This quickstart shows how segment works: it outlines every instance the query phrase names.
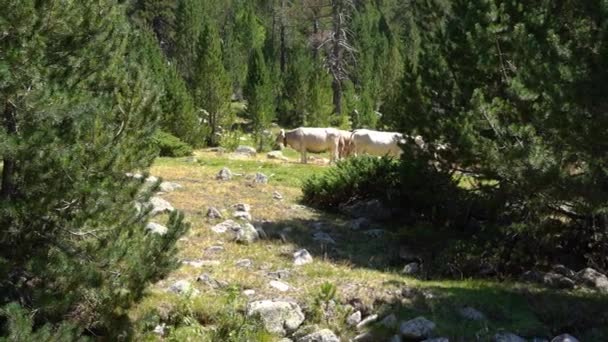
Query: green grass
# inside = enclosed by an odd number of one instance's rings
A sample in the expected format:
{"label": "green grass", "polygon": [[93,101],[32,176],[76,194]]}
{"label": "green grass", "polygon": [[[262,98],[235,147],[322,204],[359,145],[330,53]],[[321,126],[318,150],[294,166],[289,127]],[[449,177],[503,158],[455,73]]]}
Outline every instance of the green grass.
{"label": "green grass", "polygon": [[[264,153],[252,158],[196,151],[197,163],[187,162],[186,158],[159,158],[151,170],[152,174],[181,184],[185,188],[162,195],[177,208],[185,212],[192,228],[180,245],[179,257],[185,259],[209,259],[221,261],[219,266],[198,269],[184,265],[153,286],[143,302],[130,311],[130,316],[136,323],[137,336],[154,341],[149,329],[162,320],[176,325],[175,338],[183,338],[200,334],[210,336],[208,330],[233,327],[247,299],[240,295],[236,305],[227,308],[225,298],[234,290],[212,289],[193,281],[203,271],[217,279],[225,281],[239,292],[245,289],[255,289],[254,299],[289,297],[295,299],[304,307],[309,321],[312,316],[315,297],[324,283],[329,282],[336,286],[337,313],[333,318],[314,322],[322,327],[329,327],[346,340],[355,336],[357,331],[345,325],[346,304],[356,299],[370,312],[382,316],[394,312],[400,321],[423,315],[437,324],[437,335],[465,341],[488,341],[496,332],[509,331],[528,337],[553,336],[567,331],[583,341],[602,341],[608,337],[608,297],[582,291],[551,291],[516,282],[472,279],[437,281],[428,281],[402,275],[398,272],[403,265],[398,258],[399,236],[390,232],[379,238],[371,238],[361,232],[353,232],[347,227],[348,218],[297,206],[302,195],[300,188],[302,180],[327,168],[321,165],[297,163],[299,156],[288,151],[283,153],[290,158],[289,162],[268,160]],[[270,238],[247,246],[234,243],[225,236],[213,233],[209,228],[222,220],[209,220],[204,216],[208,207],[215,206],[229,219],[232,213],[231,205],[242,202],[251,204],[254,221],[269,221],[264,227]],[[404,237],[422,252],[431,252],[438,241],[446,238],[445,233],[422,227],[402,229]],[[167,294],[164,289],[177,280],[188,279],[201,293],[200,297],[187,304],[175,296]],[[293,289],[281,294],[269,286],[267,272],[287,268],[291,275],[285,280]],[[336,246],[324,246],[311,239],[312,222],[324,222],[324,229],[338,242]],[[470,322],[460,317],[456,310],[465,305],[472,306],[485,314],[489,320],[482,322]],[[314,263],[298,267],[292,265],[292,252],[304,247],[313,255]],[[214,177],[223,166],[240,175],[227,182],[217,181]],[[271,176],[269,184],[252,184],[250,178],[256,171]],[[222,242],[225,251],[218,254],[207,254],[204,249]],[[252,259],[253,267],[249,269],[236,267],[234,262],[244,258]],[[292,229],[283,243],[277,235],[286,228]],[[377,335],[387,337],[395,333],[375,327]],[[413,289],[414,296],[401,296],[404,288]],[[271,197],[275,190],[285,198],[279,202]],[[391,231],[392,225],[381,224],[377,226]],[[180,323],[171,323],[178,320],[170,317],[182,317]],[[260,335],[259,340],[274,338]],[[257,334],[253,325],[249,334]]]}

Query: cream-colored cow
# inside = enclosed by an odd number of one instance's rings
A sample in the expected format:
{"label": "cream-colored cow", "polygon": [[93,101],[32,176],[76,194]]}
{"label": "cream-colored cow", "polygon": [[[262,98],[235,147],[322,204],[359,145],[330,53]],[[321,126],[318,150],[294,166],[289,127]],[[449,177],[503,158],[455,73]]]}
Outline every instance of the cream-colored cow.
{"label": "cream-colored cow", "polygon": [[339,130],[332,128],[322,128],[300,127],[289,131],[281,130],[277,137],[276,142],[283,147],[289,146],[301,153],[301,159],[302,163],[307,163],[307,152],[318,153],[328,151],[330,152],[330,161],[333,162],[338,158],[339,154],[340,134]]}

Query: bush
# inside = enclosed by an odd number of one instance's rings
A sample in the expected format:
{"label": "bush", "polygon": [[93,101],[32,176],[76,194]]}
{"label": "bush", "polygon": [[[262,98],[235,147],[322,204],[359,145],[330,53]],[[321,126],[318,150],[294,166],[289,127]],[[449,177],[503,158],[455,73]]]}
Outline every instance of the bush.
{"label": "bush", "polygon": [[159,150],[159,155],[163,157],[183,157],[192,155],[193,150],[191,146],[182,141],[178,138],[168,133],[162,131],[158,131],[154,137],[154,141]]}

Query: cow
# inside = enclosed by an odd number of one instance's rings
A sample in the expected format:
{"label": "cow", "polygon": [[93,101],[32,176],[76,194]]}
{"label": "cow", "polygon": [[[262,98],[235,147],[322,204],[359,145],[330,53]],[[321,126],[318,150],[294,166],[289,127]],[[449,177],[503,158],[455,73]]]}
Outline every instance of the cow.
{"label": "cow", "polygon": [[383,132],[366,129],[356,129],[351,135],[351,140],[352,142],[354,155],[367,154],[379,156],[388,156],[397,157],[401,155],[402,151],[399,145],[400,144],[405,142],[402,134],[395,132]]}
{"label": "cow", "polygon": [[330,152],[330,162],[335,162],[339,155],[340,134],[339,130],[332,128],[322,128],[301,127],[288,131],[281,129],[280,132],[277,136],[276,143],[283,147],[289,146],[301,153],[301,163],[307,163],[306,152],[318,153],[328,151]]}
{"label": "cow", "polygon": [[353,151],[353,145],[351,137],[352,136],[352,132],[344,130],[339,130],[340,135],[339,146],[339,159],[343,159],[351,155]]}

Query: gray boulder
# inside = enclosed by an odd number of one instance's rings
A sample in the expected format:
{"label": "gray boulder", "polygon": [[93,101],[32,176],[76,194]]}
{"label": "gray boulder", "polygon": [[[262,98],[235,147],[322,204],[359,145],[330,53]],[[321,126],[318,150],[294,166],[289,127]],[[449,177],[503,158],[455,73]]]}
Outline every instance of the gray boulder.
{"label": "gray boulder", "polygon": [[247,204],[243,203],[238,203],[233,206],[236,212],[237,211],[241,211],[248,212],[251,210],[251,206]]}
{"label": "gray boulder", "polygon": [[506,333],[499,333],[495,335],[494,336],[492,341],[497,342],[526,342],[526,340],[517,335],[516,335],[512,333],[504,332]]}
{"label": "gray boulder", "polygon": [[241,225],[236,222],[232,220],[227,220],[223,222],[218,224],[211,227],[211,230],[219,234],[222,234],[227,232],[228,231],[235,231],[241,228]]}
{"label": "gray boulder", "polygon": [[556,273],[569,278],[572,279],[576,279],[576,274],[577,273],[563,265],[559,264],[556,265],[552,266],[552,273]]}
{"label": "gray boulder", "polygon": [[411,262],[404,266],[402,273],[408,275],[414,275],[419,273],[420,271],[420,267],[419,263],[415,262]]}
{"label": "gray boulder", "polygon": [[319,242],[323,244],[328,244],[335,245],[336,243],[334,239],[328,234],[324,232],[320,231],[313,233],[313,240]]}
{"label": "gray boulder", "polygon": [[537,271],[528,271],[523,274],[521,278],[525,281],[539,283],[551,288],[562,289],[570,289],[575,286],[575,282],[571,279],[567,277],[557,273],[550,272],[546,273]]}
{"label": "gray boulder", "polygon": [[200,275],[196,278],[197,282],[199,282],[204,284],[214,289],[225,287],[228,285],[226,282],[217,280],[213,278],[208,274],[204,273]]}
{"label": "gray boulder", "polygon": [[255,301],[250,303],[247,308],[247,316],[254,316],[259,315],[267,331],[283,336],[296,330],[303,322],[305,317],[301,309],[298,304],[291,302],[283,301],[264,300],[260,301]]}
{"label": "gray boulder", "polygon": [[219,172],[216,177],[216,179],[223,181],[227,181],[232,179],[233,175],[230,169],[223,167]]}
{"label": "gray boulder", "polygon": [[289,290],[290,288],[291,287],[287,284],[283,282],[275,280],[273,280],[269,282],[269,285],[274,288],[281,292],[285,292]]}
{"label": "gray boulder", "polygon": [[603,292],[608,292],[608,277],[605,275],[591,268],[586,268],[576,273],[577,280],[583,284],[590,287],[595,288]]}
{"label": "gray boulder", "polygon": [[257,150],[254,148],[250,146],[245,146],[241,145],[240,147],[239,145],[235,151],[235,153],[249,156],[254,156],[257,154]]}
{"label": "gray boulder", "polygon": [[160,185],[160,190],[163,192],[170,192],[183,188],[183,186],[177,183],[169,182],[162,182]]}
{"label": "gray boulder", "polygon": [[167,201],[159,197],[155,196],[150,199],[150,205],[152,206],[151,215],[155,215],[159,214],[172,212],[175,210],[173,206]]}
{"label": "gray boulder", "polygon": [[171,285],[168,290],[171,292],[181,295],[196,295],[200,292],[199,291],[193,288],[190,282],[189,282],[185,280],[179,280]]}
{"label": "gray boulder", "polygon": [[377,314],[373,314],[368,316],[356,325],[357,330],[361,330],[371,324],[377,321],[378,320],[378,316]]}
{"label": "gray boulder", "polygon": [[206,217],[212,219],[220,219],[223,217],[221,213],[217,208],[213,207],[209,207],[207,213],[206,212]]}
{"label": "gray boulder", "polygon": [[275,150],[267,153],[267,158],[270,159],[285,160],[289,160],[281,153],[283,152],[279,150]]}
{"label": "gray boulder", "polygon": [[156,234],[161,235],[161,236],[166,234],[168,232],[168,228],[164,226],[157,223],[151,222],[150,222],[146,225],[145,229],[150,232]]}
{"label": "gray boulder", "polygon": [[297,342],[340,342],[340,340],[331,330],[327,329],[323,329],[312,333],[298,339]]}
{"label": "gray boulder", "polygon": [[563,334],[558,336],[557,336],[552,339],[551,342],[579,342],[579,340],[573,336],[572,336],[568,334]]}
{"label": "gray boulder", "polygon": [[224,247],[220,245],[215,245],[217,246],[211,246],[205,249],[206,252],[211,253],[218,253],[224,251],[225,249]]}
{"label": "gray boulder", "polygon": [[246,211],[235,211],[233,214],[233,218],[247,221],[251,221],[252,219],[252,217],[250,213]]}
{"label": "gray boulder", "polygon": [[302,249],[297,251],[293,254],[294,260],[294,264],[295,266],[299,266],[313,262],[313,259],[309,252],[305,249]]}
{"label": "gray boulder", "polygon": [[361,323],[362,316],[360,311],[357,311],[347,317],[346,322],[349,326],[356,326],[360,321]]}
{"label": "gray boulder", "polygon": [[265,175],[265,174],[257,172],[255,176],[253,182],[259,184],[267,184],[269,180],[268,176]]}
{"label": "gray boulder", "polygon": [[393,328],[397,326],[397,316],[396,318],[395,314],[390,314],[381,320],[379,323],[381,325],[388,328]]}
{"label": "gray boulder", "polygon": [[486,318],[484,314],[474,308],[467,306],[466,306],[459,309],[458,312],[460,316],[466,319],[474,321],[478,321],[485,320]]}
{"label": "gray boulder", "polygon": [[411,320],[401,323],[399,330],[402,336],[406,338],[413,339],[423,339],[429,337],[433,331],[436,327],[435,323],[423,317],[418,317]]}
{"label": "gray boulder", "polygon": [[234,236],[234,240],[238,243],[245,244],[250,244],[254,242],[259,239],[259,234],[255,227],[249,223],[246,223],[233,231]]}
{"label": "gray boulder", "polygon": [[248,268],[252,267],[253,263],[250,259],[242,259],[235,262],[235,266],[244,268]]}

